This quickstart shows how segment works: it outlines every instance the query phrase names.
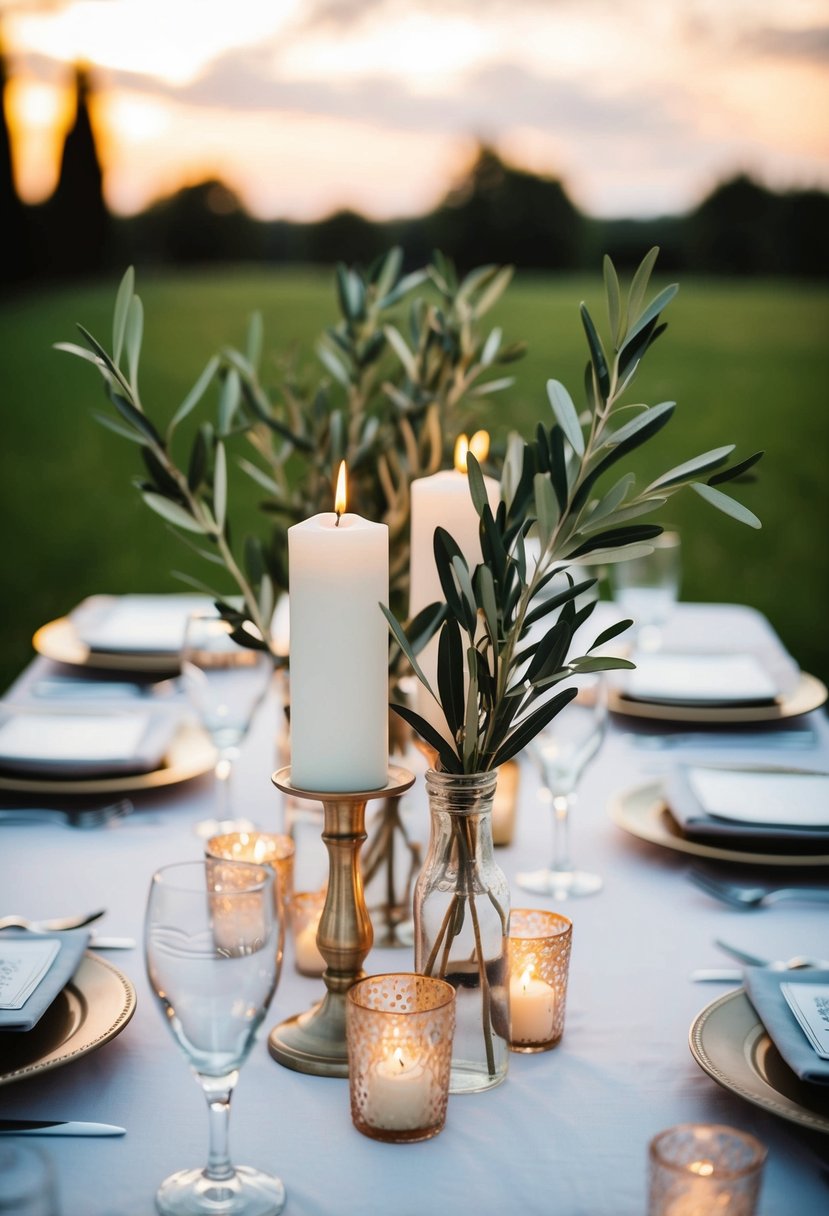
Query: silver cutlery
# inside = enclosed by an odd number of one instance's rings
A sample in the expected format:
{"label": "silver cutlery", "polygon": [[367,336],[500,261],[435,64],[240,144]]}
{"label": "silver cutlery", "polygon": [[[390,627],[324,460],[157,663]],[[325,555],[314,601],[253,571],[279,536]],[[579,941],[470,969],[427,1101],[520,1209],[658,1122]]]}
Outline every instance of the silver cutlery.
{"label": "silver cutlery", "polygon": [[136,948],[137,944],[135,939],[124,937],[115,937],[99,936],[93,933],[88,943],[88,949],[95,950],[131,950]]}
{"label": "silver cutlery", "polygon": [[97,828],[124,818],[134,810],[134,804],[128,799],[122,799],[109,804],[75,808],[41,807],[0,807],[0,823],[23,825],[35,823],[56,823],[84,830]]}
{"label": "silver cutlery", "polygon": [[772,969],[788,970],[806,968],[829,969],[829,961],[811,956],[797,955],[786,961],[774,961],[763,958],[716,938],[714,944],[721,950],[742,962],[752,966],[768,967]]}
{"label": "silver cutlery", "polygon": [[805,886],[776,888],[765,886],[749,885],[718,879],[697,870],[689,870],[688,877],[695,885],[713,897],[735,908],[748,909],[769,905],[781,899],[791,899],[808,901],[829,902],[829,885],[822,887],[809,887]]}
{"label": "silver cutlery", "polygon": [[85,927],[106,915],[104,909],[86,914],[77,916],[42,920],[32,920],[12,914],[0,918],[0,930],[10,928],[18,928],[38,933],[57,932]]}
{"label": "silver cutlery", "polygon": [[88,1136],[120,1136],[126,1134],[126,1128],[102,1123],[76,1121],[29,1120],[19,1119],[0,1119],[0,1134],[25,1135]]}

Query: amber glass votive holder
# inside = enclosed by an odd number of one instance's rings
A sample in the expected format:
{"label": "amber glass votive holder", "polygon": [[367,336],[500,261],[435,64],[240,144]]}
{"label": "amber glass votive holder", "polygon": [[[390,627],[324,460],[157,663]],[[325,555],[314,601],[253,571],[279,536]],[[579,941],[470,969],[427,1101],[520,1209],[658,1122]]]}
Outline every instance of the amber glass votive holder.
{"label": "amber glass votive holder", "polygon": [[297,892],[292,895],[290,914],[290,921],[293,938],[295,968],[301,974],[308,977],[321,977],[326,969],[327,964],[317,945],[317,935],[326,899],[327,885],[318,890]]}
{"label": "amber glass votive holder", "polygon": [[649,1195],[648,1216],[750,1216],[755,1214],[767,1149],[754,1136],[726,1125],[682,1124],[659,1132],[649,1144]]}
{"label": "amber glass votive holder", "polygon": [[552,911],[518,908],[511,911],[509,947],[510,997],[510,1049],[516,1052],[533,1053],[549,1050],[560,1042],[564,1029],[569,966],[572,938],[572,921],[567,917]]}
{"label": "amber glass votive holder", "polygon": [[402,1143],[426,1140],[438,1134],[445,1124],[455,1019],[455,989],[445,981],[412,973],[397,973],[367,977],[354,984],[347,993],[346,1019],[352,1123],[364,1135],[384,1142]]}
{"label": "amber glass votive holder", "polygon": [[295,848],[294,843],[288,835],[241,831],[212,836],[205,842],[205,856],[212,859],[241,861],[270,866],[276,873],[275,890],[277,909],[284,925],[288,920],[293,890],[293,873]]}

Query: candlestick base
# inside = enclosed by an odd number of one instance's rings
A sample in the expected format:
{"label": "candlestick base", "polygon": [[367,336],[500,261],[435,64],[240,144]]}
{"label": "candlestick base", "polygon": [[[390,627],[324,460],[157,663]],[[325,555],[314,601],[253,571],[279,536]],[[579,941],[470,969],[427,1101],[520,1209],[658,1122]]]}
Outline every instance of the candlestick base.
{"label": "candlestick base", "polygon": [[319,1076],[348,1077],[348,1062],[345,1028],[345,996],[351,985],[363,976],[362,964],[373,943],[373,931],[366,907],[358,859],[365,836],[365,806],[370,799],[400,796],[414,783],[414,775],[402,767],[390,766],[386,785],[376,790],[332,793],[300,789],[291,783],[289,767],[278,770],[271,779],[282,793],[323,803],[324,815],[323,840],[329,853],[329,877],[326,899],[317,936],[317,947],[328,965],[322,977],[328,990],[322,1001],[276,1026],[269,1035],[269,1052],[277,1062],[296,1071]]}

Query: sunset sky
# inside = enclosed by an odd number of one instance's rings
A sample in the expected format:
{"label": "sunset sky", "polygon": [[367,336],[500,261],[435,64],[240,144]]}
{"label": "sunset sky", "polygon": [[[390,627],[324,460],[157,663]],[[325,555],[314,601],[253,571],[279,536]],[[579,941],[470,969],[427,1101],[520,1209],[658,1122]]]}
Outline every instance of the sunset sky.
{"label": "sunset sky", "polygon": [[19,190],[29,202],[46,197],[54,187],[60,143],[72,113],[67,101],[67,68],[78,59],[93,65],[100,91],[93,113],[104,162],[107,200],[118,212],[131,213],[187,182],[218,175],[237,191],[258,217],[314,218],[346,205],[377,218],[413,214],[431,207],[464,169],[477,137],[492,142],[512,162],[562,178],[578,206],[597,216],[647,216],[686,209],[727,176],[745,170],[777,188],[829,185],[829,0],[237,0],[0,0],[0,18],[12,82],[7,97]]}

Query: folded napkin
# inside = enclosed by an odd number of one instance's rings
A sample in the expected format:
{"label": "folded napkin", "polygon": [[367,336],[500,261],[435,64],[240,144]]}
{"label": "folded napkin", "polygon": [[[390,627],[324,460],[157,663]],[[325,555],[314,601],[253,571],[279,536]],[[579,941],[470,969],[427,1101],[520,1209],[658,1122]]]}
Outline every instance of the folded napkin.
{"label": "folded napkin", "polygon": [[169,712],[137,712],[107,713],[55,711],[8,707],[0,709],[0,769],[51,776],[65,775],[74,777],[149,772],[159,767],[178,725],[179,715]]}
{"label": "folded napkin", "polygon": [[781,691],[777,682],[753,653],[727,654],[671,653],[667,652],[649,653],[636,652],[631,657],[637,668],[628,673],[624,685],[624,695],[632,699],[669,705],[717,708],[772,704]]}
{"label": "folded napkin", "polygon": [[728,838],[809,842],[825,847],[829,841],[829,773],[767,768],[735,769],[678,766],[669,774],[665,784],[666,799],[672,816],[687,835],[702,838]]}
{"label": "folded napkin", "polygon": [[804,984],[829,985],[829,971],[807,970],[781,972],[757,967],[746,968],[744,979],[745,988],[752,1005],[780,1054],[795,1074],[803,1081],[829,1086],[829,1060],[824,1060],[815,1052],[782,993],[781,984],[797,985]]}
{"label": "folded napkin", "polygon": [[167,595],[126,595],[118,597],[96,596],[84,601],[71,615],[78,637],[93,651],[123,653],[176,655],[181,648],[187,616],[195,612],[215,612],[214,602],[208,597],[188,594]]}
{"label": "folded napkin", "polygon": [[[45,950],[50,943],[57,947],[57,952],[47,969],[19,1009],[0,1009],[0,1032],[13,1031],[29,1031],[35,1026],[73,976],[80,963],[89,939],[87,930],[74,930],[51,934],[35,934],[19,930],[5,930],[0,933],[0,993],[11,993],[29,966],[33,971],[38,961],[28,947],[42,945]],[[21,945],[26,952],[24,957]]]}

